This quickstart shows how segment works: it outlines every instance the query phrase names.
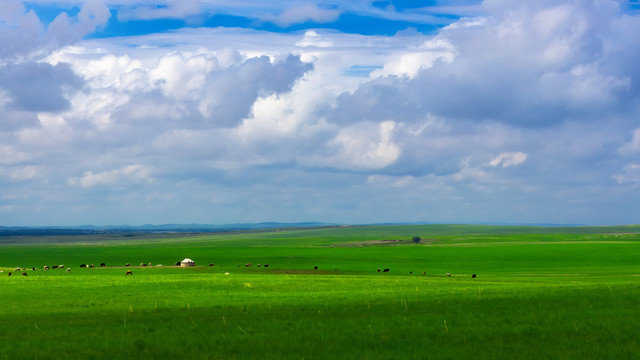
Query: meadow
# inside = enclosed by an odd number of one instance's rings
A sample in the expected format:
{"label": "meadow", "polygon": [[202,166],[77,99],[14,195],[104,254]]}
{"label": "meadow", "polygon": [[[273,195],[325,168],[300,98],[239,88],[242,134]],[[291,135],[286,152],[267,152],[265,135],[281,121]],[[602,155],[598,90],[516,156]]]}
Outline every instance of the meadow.
{"label": "meadow", "polygon": [[[639,358],[640,314],[640,226],[551,228],[545,227],[445,225],[416,225],[408,226],[363,226],[308,229],[280,229],[231,233],[158,236],[29,237],[0,239],[0,344],[0,359],[129,359],[133,358],[252,359],[601,359]],[[187,256],[197,262],[194,268],[169,267]],[[44,265],[64,264],[72,270],[41,270]],[[79,265],[103,262],[108,267],[83,269]],[[14,267],[39,268],[27,271],[27,277],[13,271]],[[417,245],[411,242],[413,235],[423,238]],[[125,276],[125,270],[133,270],[133,276]],[[153,266],[134,266],[144,262]]]}

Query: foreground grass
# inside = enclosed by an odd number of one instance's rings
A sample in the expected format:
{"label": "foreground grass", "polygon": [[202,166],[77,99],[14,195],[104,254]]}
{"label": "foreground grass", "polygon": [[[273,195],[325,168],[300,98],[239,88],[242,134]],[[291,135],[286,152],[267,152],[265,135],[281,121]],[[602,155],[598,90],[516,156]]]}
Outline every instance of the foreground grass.
{"label": "foreground grass", "polygon": [[[306,240],[298,231],[277,239],[272,232],[178,239],[100,244],[95,242],[58,245],[2,246],[0,253],[0,325],[0,359],[128,359],[132,358],[255,359],[602,359],[640,358],[637,299],[640,295],[640,245],[637,234],[600,230],[600,234],[536,232],[526,227],[520,235],[513,229],[487,234],[484,228],[468,228],[460,234],[433,235],[425,244],[374,245],[369,241],[396,238],[403,233],[416,233],[416,228],[382,228],[378,231],[346,229],[343,235],[335,229],[312,232]],[[79,269],[78,264],[107,262],[109,266],[145,262],[169,264],[188,256],[203,264],[213,262],[217,265],[185,269],[169,267],[133,268],[134,276],[124,276],[125,268]],[[5,276],[12,266],[72,265],[72,271],[27,271],[29,276]],[[391,268],[390,273],[376,273],[380,267]],[[270,268],[257,268],[256,263],[270,263]],[[240,264],[253,261],[254,267],[246,268]]]}
{"label": "foreground grass", "polygon": [[523,277],[476,279],[397,276],[267,275],[143,274],[130,277],[110,274],[19,278],[12,282],[3,279],[0,336],[0,359],[48,359],[71,358],[78,359],[159,358],[188,357],[196,359],[222,359],[283,358],[287,359],[422,358],[440,359],[457,358],[480,359],[510,358],[529,359],[552,358],[639,358],[640,350],[635,341],[639,334],[636,320],[640,313],[637,303],[640,286],[627,278],[622,279],[570,277],[555,278]]}

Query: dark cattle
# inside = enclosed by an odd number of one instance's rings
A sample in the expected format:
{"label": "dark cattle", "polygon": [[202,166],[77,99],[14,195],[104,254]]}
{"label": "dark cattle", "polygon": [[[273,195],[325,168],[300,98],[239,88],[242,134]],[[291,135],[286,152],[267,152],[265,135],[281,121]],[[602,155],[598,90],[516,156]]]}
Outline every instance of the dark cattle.
{"label": "dark cattle", "polygon": [[246,262],[245,267],[251,267],[252,265],[252,263],[247,263]]}
{"label": "dark cattle", "polygon": [[410,275],[412,275],[412,272],[410,272]]}
{"label": "dark cattle", "polygon": [[85,264],[80,264],[80,268],[85,268],[88,266]]}
{"label": "dark cattle", "polygon": [[148,265],[145,263],[141,263],[140,266],[145,267]]}
{"label": "dark cattle", "polygon": [[106,264],[105,263],[101,263],[100,266],[101,267],[106,267]]}
{"label": "dark cattle", "polygon": [[43,269],[45,270],[49,270],[49,266],[47,265],[45,265]]}
{"label": "dark cattle", "polygon": [[472,274],[472,278],[476,278],[476,274]]}
{"label": "dark cattle", "polygon": [[93,268],[94,268],[94,264],[92,264],[88,267]]}
{"label": "dark cattle", "polygon": [[22,272],[23,277],[24,276],[28,276],[29,275],[25,272]]}
{"label": "dark cattle", "polygon": [[427,273],[423,271],[422,274],[425,275]]}
{"label": "dark cattle", "polygon": [[133,274],[132,270],[127,270],[129,271],[126,271],[125,275],[132,275]]}
{"label": "dark cattle", "polygon": [[384,272],[388,272],[391,270],[387,268],[382,271]]}
{"label": "dark cattle", "polygon": [[210,267],[214,266],[214,263],[210,263],[209,265]]}
{"label": "dark cattle", "polygon": [[12,276],[12,273],[10,272],[8,272],[8,276]]}
{"label": "dark cattle", "polygon": [[32,267],[32,270],[35,271],[38,269],[36,267]]}
{"label": "dark cattle", "polygon": [[177,262],[176,261],[175,266],[180,266],[181,264],[181,262]]}
{"label": "dark cattle", "polygon": [[270,266],[267,264],[264,265],[265,269],[266,268]]}
{"label": "dark cattle", "polygon": [[59,267],[57,265],[53,265],[52,268],[52,269],[56,269]]}
{"label": "dark cattle", "polygon": [[314,270],[318,270],[318,266],[314,266]]}
{"label": "dark cattle", "polygon": [[381,272],[381,269],[379,268],[378,267],[377,272]]}
{"label": "dark cattle", "polygon": [[130,263],[126,263],[126,265],[124,266],[129,267],[130,265]]}

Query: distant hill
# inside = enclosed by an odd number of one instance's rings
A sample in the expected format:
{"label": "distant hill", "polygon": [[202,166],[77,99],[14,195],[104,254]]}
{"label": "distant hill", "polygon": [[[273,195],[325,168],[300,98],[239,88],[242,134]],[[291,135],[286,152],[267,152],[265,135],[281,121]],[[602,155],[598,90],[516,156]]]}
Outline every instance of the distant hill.
{"label": "distant hill", "polygon": [[149,224],[136,226],[128,225],[120,225],[98,226],[92,225],[70,226],[17,227],[0,226],[0,236],[23,236],[56,235],[76,235],[134,233],[166,233],[170,232],[191,233],[225,232],[232,231],[283,228],[310,228],[317,227],[334,226],[334,224],[315,222],[286,223],[272,222],[264,222],[262,223],[242,223],[217,225],[209,224],[169,224],[155,225]]}

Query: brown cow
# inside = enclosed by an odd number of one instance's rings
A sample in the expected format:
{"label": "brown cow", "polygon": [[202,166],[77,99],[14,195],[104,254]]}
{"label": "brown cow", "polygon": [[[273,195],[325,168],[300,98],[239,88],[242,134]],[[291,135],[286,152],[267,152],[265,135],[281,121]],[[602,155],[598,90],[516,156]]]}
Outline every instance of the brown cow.
{"label": "brown cow", "polygon": [[251,267],[252,265],[252,263],[247,263],[246,262],[245,267]]}
{"label": "brown cow", "polygon": [[129,271],[126,271],[125,275],[132,275],[133,274],[132,270],[127,270]]}
{"label": "brown cow", "polygon": [[23,277],[24,276],[28,276],[29,275],[25,272],[22,272]]}
{"label": "brown cow", "polygon": [[43,269],[45,270],[49,270],[50,269],[48,265],[45,265]]}

